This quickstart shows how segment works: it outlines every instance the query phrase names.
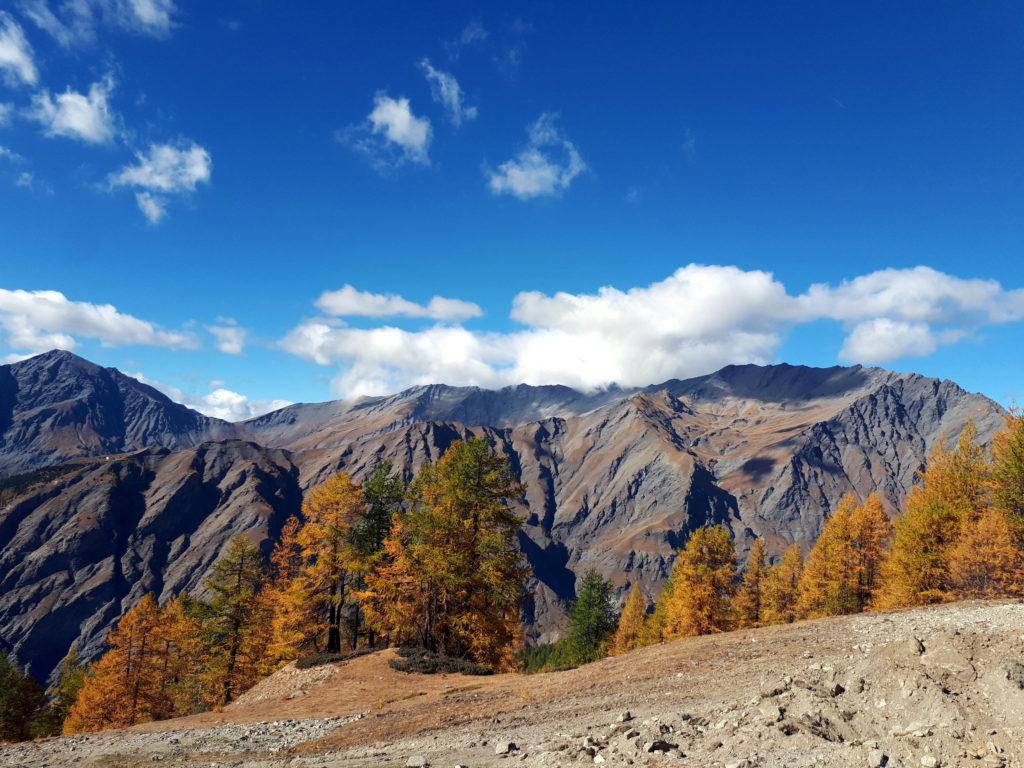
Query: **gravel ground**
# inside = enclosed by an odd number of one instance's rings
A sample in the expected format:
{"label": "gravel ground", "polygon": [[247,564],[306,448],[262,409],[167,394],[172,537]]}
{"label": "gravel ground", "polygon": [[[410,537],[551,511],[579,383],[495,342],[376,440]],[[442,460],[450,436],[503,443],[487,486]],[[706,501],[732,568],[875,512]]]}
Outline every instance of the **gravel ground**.
{"label": "gravel ground", "polygon": [[[324,670],[284,670],[217,717],[242,721],[211,725],[208,716],[154,724],[150,728],[50,740],[0,749],[0,765],[55,768],[66,765],[130,768],[159,761],[166,765],[247,768],[326,768],[421,765],[446,766],[556,766],[576,764],[718,766],[724,768],[802,768],[806,766],[915,767],[962,766],[1024,766],[1024,603],[961,603],[897,613],[864,615],[677,641],[562,673],[484,678],[405,675],[388,671],[383,653]],[[332,717],[256,722],[262,715],[319,711]]]}

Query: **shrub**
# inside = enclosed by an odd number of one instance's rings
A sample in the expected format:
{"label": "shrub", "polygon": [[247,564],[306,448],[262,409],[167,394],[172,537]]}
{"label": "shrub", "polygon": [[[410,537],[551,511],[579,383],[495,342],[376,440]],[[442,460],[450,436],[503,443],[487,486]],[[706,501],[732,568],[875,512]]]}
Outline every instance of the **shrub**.
{"label": "shrub", "polygon": [[465,659],[449,657],[420,647],[403,647],[398,650],[399,659],[390,660],[389,665],[397,671],[411,673],[429,674],[446,673],[455,673],[469,675],[489,675],[493,673],[491,669]]}
{"label": "shrub", "polygon": [[367,654],[375,652],[377,648],[364,648],[356,650],[338,653],[321,653],[296,659],[295,665],[297,669],[307,669],[327,664],[342,663]]}

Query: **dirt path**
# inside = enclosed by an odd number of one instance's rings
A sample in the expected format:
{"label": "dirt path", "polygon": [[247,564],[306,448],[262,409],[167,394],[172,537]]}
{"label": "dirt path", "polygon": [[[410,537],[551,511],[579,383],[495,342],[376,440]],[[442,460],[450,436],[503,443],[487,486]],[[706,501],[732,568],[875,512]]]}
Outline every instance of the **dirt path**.
{"label": "dirt path", "polygon": [[[381,766],[421,761],[436,766],[474,765],[661,764],[796,768],[813,765],[866,766],[1024,766],[1024,603],[964,603],[898,613],[865,615],[680,640],[561,673],[483,677],[406,675],[389,669],[390,651],[304,672],[289,668],[266,680],[225,711],[147,725],[121,732],[47,741],[0,749],[0,765],[47,766],[219,766],[246,768]],[[517,748],[498,755],[510,740]]]}

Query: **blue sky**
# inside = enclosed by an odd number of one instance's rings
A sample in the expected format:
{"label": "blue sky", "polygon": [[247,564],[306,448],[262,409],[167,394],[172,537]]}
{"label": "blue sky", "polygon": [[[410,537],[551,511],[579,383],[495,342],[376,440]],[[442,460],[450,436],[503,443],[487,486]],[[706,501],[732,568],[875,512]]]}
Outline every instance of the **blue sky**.
{"label": "blue sky", "polygon": [[57,346],[154,381],[172,395],[210,413],[239,418],[279,401],[307,401],[388,391],[428,380],[496,386],[523,380],[593,387],[701,374],[730,362],[865,363],[947,377],[1008,404],[1022,399],[1024,282],[1017,267],[1024,242],[1024,11],[1012,4],[509,3],[482,8],[475,4],[217,2],[174,0],[4,0],[0,5],[0,356],[8,361]]}

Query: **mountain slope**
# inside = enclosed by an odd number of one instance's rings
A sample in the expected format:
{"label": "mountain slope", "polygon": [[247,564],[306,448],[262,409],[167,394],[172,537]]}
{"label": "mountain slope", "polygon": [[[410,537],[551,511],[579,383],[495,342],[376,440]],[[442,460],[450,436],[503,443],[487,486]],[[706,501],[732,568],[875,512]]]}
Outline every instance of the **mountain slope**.
{"label": "mountain slope", "polygon": [[152,449],[69,465],[61,476],[50,476],[0,509],[0,634],[35,674],[46,676],[74,641],[81,654],[90,658],[99,652],[110,623],[149,591],[162,601],[180,592],[196,590],[230,538],[244,534],[268,546],[288,515],[296,511],[301,501],[294,468],[285,452],[238,441],[206,443],[171,454],[167,449]]}
{"label": "mountain slope", "polygon": [[228,423],[208,417],[172,401],[159,391],[111,368],[103,368],[68,352],[54,351],[17,363],[0,366],[0,478],[83,456],[94,456],[160,446],[175,450],[194,445],[206,439],[232,436],[236,429]]}
{"label": "mountain slope", "polygon": [[[524,521],[519,542],[534,572],[526,615],[528,637],[539,641],[557,636],[578,575],[593,566],[613,581],[622,595],[635,582],[653,599],[670,570],[675,552],[695,527],[714,521],[731,527],[741,554],[760,536],[774,555],[793,543],[807,547],[842,494],[880,492],[891,511],[901,503],[928,454],[942,436],[955,437],[970,419],[986,442],[1003,423],[999,405],[948,382],[878,369],[732,366],[711,375],[632,391],[611,390],[587,395],[562,387],[517,387],[494,391],[436,385],[356,402],[293,406],[236,426],[201,417],[123,375],[68,356],[49,355],[6,368],[19,376],[18,428],[3,433],[35,437],[0,444],[0,453],[11,466],[37,466],[48,458],[77,457],[72,464],[0,482],[0,638],[44,676],[72,641],[84,652],[94,653],[108,623],[147,590],[165,596],[198,586],[211,562],[230,537],[245,531],[267,547],[284,517],[299,510],[301,494],[340,469],[361,480],[385,459],[408,479],[457,440],[481,436],[507,457],[528,491],[516,506]],[[224,433],[244,435],[248,440],[198,442]]]}

